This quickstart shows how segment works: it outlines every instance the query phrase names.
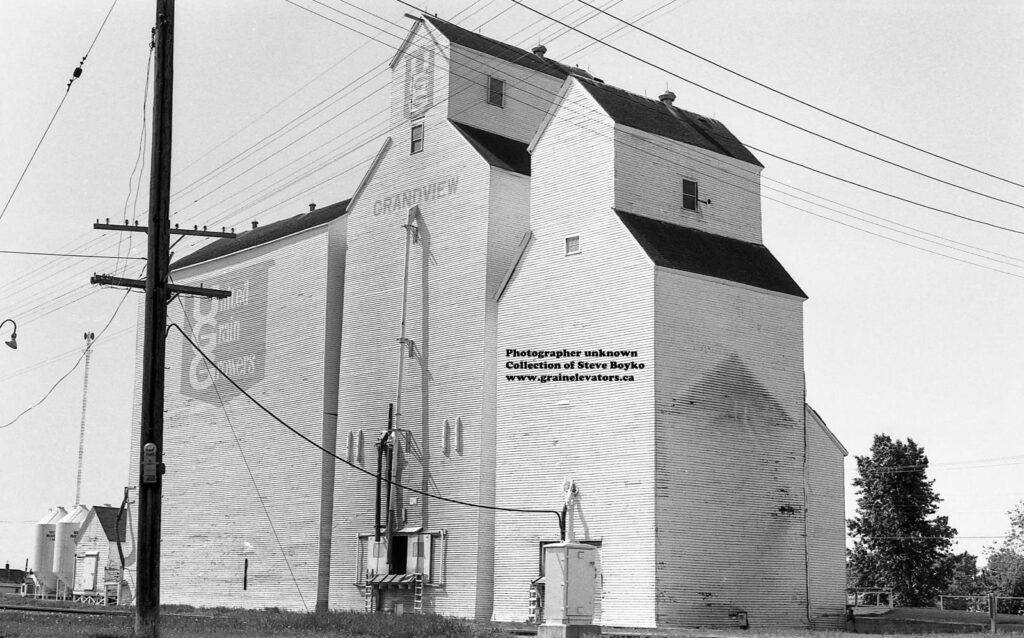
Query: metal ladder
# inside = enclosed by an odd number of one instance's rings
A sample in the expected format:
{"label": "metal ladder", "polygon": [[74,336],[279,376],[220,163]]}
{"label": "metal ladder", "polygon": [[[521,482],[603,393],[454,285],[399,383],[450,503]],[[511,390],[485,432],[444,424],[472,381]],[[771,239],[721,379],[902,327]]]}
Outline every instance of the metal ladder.
{"label": "metal ladder", "polygon": [[368,613],[375,611],[374,606],[376,596],[375,595],[375,588],[367,582],[364,589],[364,594],[365,598],[364,605],[364,611]]}
{"label": "metal ladder", "polygon": [[538,614],[538,593],[536,587],[531,586],[529,590],[529,605],[528,618],[530,622],[536,623],[539,621]]}
{"label": "metal ladder", "polygon": [[417,574],[414,583],[414,613],[420,614],[423,613],[423,597],[424,589],[423,574]]}

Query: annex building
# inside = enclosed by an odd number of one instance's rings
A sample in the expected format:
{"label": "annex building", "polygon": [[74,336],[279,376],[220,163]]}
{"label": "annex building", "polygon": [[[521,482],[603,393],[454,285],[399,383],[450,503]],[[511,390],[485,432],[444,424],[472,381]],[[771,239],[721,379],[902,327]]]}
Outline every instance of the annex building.
{"label": "annex building", "polygon": [[[578,541],[596,546],[595,607],[600,625],[625,627],[737,626],[838,628],[843,625],[845,570],[842,446],[805,401],[801,289],[761,241],[760,162],[721,122],[676,107],[672,94],[646,99],[548,58],[542,46],[529,53],[424,14],[391,61],[390,133],[352,198],[212,243],[173,264],[174,282],[232,290],[227,300],[184,298],[169,307],[169,318],[217,363],[219,373],[174,329],[168,331],[161,577],[162,602],[215,606],[422,611],[504,622],[540,617],[541,546],[561,537],[556,514],[567,504],[567,522]],[[323,453],[267,415],[250,397],[322,449]],[[130,479],[137,479],[138,427],[136,421]]]}

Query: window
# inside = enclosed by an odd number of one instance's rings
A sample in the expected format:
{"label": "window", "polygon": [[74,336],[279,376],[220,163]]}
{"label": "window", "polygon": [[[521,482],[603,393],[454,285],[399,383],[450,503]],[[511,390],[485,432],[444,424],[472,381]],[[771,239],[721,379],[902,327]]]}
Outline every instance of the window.
{"label": "window", "polygon": [[565,255],[567,256],[581,253],[580,236],[578,235],[565,237]]}
{"label": "window", "polygon": [[414,125],[411,130],[411,154],[422,152],[424,140],[424,126],[422,123]]}
{"label": "window", "polygon": [[693,211],[697,211],[698,207],[698,186],[696,181],[685,179],[683,179],[683,196],[682,203],[683,210]]}
{"label": "window", "polygon": [[488,93],[487,104],[494,105],[500,107],[504,107],[504,80],[492,77],[488,77]]}

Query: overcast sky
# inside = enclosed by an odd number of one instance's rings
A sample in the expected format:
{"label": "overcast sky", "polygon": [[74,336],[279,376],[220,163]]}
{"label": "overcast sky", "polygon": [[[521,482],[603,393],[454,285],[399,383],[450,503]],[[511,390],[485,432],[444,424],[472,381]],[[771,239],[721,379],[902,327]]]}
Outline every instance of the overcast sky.
{"label": "overcast sky", "polygon": [[[854,455],[866,453],[876,432],[912,438],[926,449],[944,513],[960,534],[958,549],[979,554],[1008,530],[1007,510],[1024,497],[1021,399],[1024,395],[1024,340],[1019,332],[1024,300],[1024,188],[973,169],[1024,185],[1024,3],[916,0],[899,2],[589,0],[684,48],[823,109],[972,168],[963,168],[851,126],[752,84],[572,1],[522,0],[527,4],[637,57],[614,51],[507,0],[428,2],[424,8],[484,34],[527,48],[543,41],[551,58],[581,66],[611,84],[653,97],[670,87],[681,108],[716,117],[752,148],[763,164],[764,241],[809,295],[804,307],[807,399],[847,448],[846,482],[855,477]],[[172,218],[177,223],[248,228],[252,219],[265,223],[350,197],[386,130],[386,64],[409,24],[407,5],[385,1],[293,0],[321,17],[283,0],[177,3]],[[145,220],[149,166],[136,166],[144,113],[148,130],[151,104],[144,100],[154,1],[120,0],[96,39],[111,1],[4,0],[0,5],[0,202],[6,203],[83,55],[95,44],[21,184],[0,220],[0,250],[142,257],[146,235],[94,231],[96,218]],[[89,285],[93,271],[139,277],[142,261],[0,254],[0,318],[17,320],[19,349],[0,348],[0,561],[22,568],[32,552],[33,524],[55,505],[73,505],[83,393],[83,332],[97,333],[89,376],[82,502],[117,504],[130,476],[129,444],[138,294],[119,291]],[[767,117],[746,105],[962,189],[880,162]],[[934,208],[940,212],[861,189],[772,157],[765,152]],[[177,257],[201,244],[185,241],[174,248]],[[847,488],[848,516],[856,505]]]}

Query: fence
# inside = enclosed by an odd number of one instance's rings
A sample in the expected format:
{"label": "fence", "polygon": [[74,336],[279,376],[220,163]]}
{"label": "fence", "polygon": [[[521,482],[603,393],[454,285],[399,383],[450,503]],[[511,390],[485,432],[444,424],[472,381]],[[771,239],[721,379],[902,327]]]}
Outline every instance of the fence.
{"label": "fence", "polygon": [[[990,613],[990,595],[965,596],[945,595],[939,596],[939,608],[945,610],[955,610],[985,613]],[[1005,614],[1024,615],[1024,597],[1012,597],[996,596],[995,609],[996,613]]]}
{"label": "fence", "polygon": [[892,590],[880,589],[851,589],[847,591],[847,604],[854,607],[869,606],[893,607],[893,601]]}

